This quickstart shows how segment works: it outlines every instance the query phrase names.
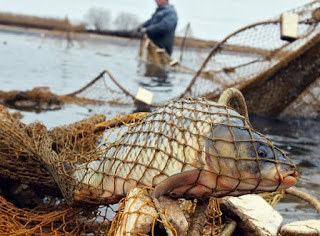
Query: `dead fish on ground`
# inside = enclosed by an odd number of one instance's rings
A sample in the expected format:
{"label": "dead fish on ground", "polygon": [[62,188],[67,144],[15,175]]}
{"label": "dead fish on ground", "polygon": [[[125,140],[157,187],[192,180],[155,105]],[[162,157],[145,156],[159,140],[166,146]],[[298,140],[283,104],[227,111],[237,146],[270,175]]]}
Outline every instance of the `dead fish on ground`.
{"label": "dead fish on ground", "polygon": [[271,192],[288,188],[296,184],[297,173],[295,164],[279,149],[273,145],[271,141],[255,130],[246,119],[234,110],[223,105],[203,99],[185,99],[171,102],[167,105],[157,109],[137,124],[133,124],[123,135],[106,149],[105,154],[101,159],[83,164],[70,171],[70,175],[77,181],[73,194],[75,201],[102,204],[109,204],[118,202],[133,187],[137,185],[151,186],[155,188],[155,196],[168,195],[175,197],[194,198],[202,199],[209,197],[236,196],[250,193]]}

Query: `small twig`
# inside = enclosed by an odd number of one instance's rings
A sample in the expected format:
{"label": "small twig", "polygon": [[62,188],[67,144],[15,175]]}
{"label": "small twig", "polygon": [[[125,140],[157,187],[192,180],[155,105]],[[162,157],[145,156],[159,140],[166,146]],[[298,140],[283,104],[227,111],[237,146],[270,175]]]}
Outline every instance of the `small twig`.
{"label": "small twig", "polygon": [[[163,222],[167,222],[167,220],[165,216],[162,212],[163,212],[163,210],[157,198],[155,197],[154,192],[153,190],[149,190],[149,194],[154,204],[156,209],[159,214],[161,219]],[[171,229],[169,229],[164,223],[163,225],[166,231],[168,236],[174,236],[174,234]]]}
{"label": "small twig", "polygon": [[233,220],[229,219],[228,220],[226,223],[226,225],[220,236],[231,236],[235,230],[237,226],[237,222]]}
{"label": "small twig", "polygon": [[287,193],[297,197],[306,201],[310,204],[320,213],[320,202],[316,198],[311,195],[304,192],[295,188],[288,188],[290,189],[286,189],[286,191]]}
{"label": "small twig", "polygon": [[195,210],[194,214],[192,216],[191,220],[191,224],[189,228],[187,236],[201,236],[202,234],[203,228],[207,220],[206,218],[206,214],[207,204],[203,203],[202,201],[198,200]]}

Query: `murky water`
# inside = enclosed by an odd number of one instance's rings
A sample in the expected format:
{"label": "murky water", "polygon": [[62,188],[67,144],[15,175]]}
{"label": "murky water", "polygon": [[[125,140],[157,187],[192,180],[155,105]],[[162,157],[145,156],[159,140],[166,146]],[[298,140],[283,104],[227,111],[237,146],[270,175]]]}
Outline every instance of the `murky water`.
{"label": "murky water", "polygon": [[[48,85],[53,93],[60,94],[65,94],[73,92],[83,86],[99,74],[102,70],[108,69],[122,85],[134,94],[139,86],[143,85],[153,92],[158,101],[177,96],[184,90],[192,76],[175,72],[167,72],[165,76],[156,77],[148,74],[144,64],[139,64],[138,55],[139,41],[124,39],[80,38],[73,41],[73,45],[68,45],[64,35],[51,36],[36,32],[24,32],[1,29],[0,34],[0,90],[6,91],[15,90],[29,90],[38,85]],[[320,188],[320,121],[312,120],[288,119],[271,119],[252,117],[251,122],[255,128],[272,139],[279,147],[286,151],[298,166],[300,176],[297,186],[303,190],[310,193],[319,198]],[[68,105],[61,110],[37,113],[31,112],[22,112],[24,116],[21,122],[30,123],[36,120],[43,122],[48,128],[74,122],[97,113],[106,114],[109,118],[120,112],[133,112],[132,108],[120,108],[100,107],[95,109],[74,105]],[[291,197],[287,197],[276,207],[284,217],[284,222],[315,218],[320,219],[316,211],[306,203]],[[174,56],[178,57],[178,51]]]}

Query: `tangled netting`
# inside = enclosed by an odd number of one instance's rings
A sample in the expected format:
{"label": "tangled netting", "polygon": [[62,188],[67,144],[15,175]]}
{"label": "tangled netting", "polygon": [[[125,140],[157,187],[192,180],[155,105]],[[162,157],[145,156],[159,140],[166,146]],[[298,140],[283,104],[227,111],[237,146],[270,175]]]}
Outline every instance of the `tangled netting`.
{"label": "tangled netting", "polygon": [[[315,1],[290,11],[299,15],[299,22],[298,26],[299,36],[294,42],[282,40],[280,35],[281,17],[279,16],[267,21],[256,23],[243,28],[231,34],[219,43],[215,44],[209,54],[198,69],[194,67],[185,67],[170,60],[151,43],[147,43],[145,47],[140,47],[140,54],[150,58],[152,63],[174,65],[175,71],[192,72],[184,76],[190,76],[194,71],[194,76],[190,79],[190,83],[180,97],[193,96],[204,96],[215,101],[226,88],[235,87],[242,91],[247,101],[249,112],[261,115],[275,116],[282,115],[300,117],[319,117],[319,97],[320,52],[319,48],[320,30],[319,22],[320,2]],[[95,99],[113,103],[116,101],[118,105],[125,104],[133,104],[135,91],[128,90],[120,85],[108,72],[104,71],[94,80],[84,88],[71,94],[73,96]],[[184,51],[191,51],[190,47],[185,46]],[[159,105],[158,101],[153,101],[154,106]],[[104,93],[104,97],[99,96]],[[201,53],[207,55],[207,52]],[[196,58],[198,54],[194,53]]]}
{"label": "tangled netting", "polygon": [[8,92],[0,91],[0,104],[17,109],[26,110],[33,110],[37,111],[46,110],[57,110],[62,108],[65,103],[74,103],[82,105],[86,104],[91,105],[97,105],[105,103],[104,100],[99,100],[96,94],[94,99],[71,96],[58,95],[51,92],[49,87],[38,86],[31,90],[23,91],[16,90]]}
{"label": "tangled netting", "polygon": [[[190,200],[183,200],[175,201],[172,199],[164,199],[160,198],[160,202],[167,208],[157,209],[156,204],[150,196],[149,191],[153,189],[149,187],[142,187],[130,190],[126,198],[122,199],[119,205],[119,210],[121,213],[117,215],[114,219],[109,233],[112,235],[123,235],[132,233],[133,235],[137,235],[141,234],[141,229],[146,233],[152,231],[152,235],[159,233],[154,231],[158,229],[154,227],[155,223],[159,223],[163,224],[167,231],[168,235],[186,235],[186,230],[191,223],[193,215],[195,214],[195,209],[197,204],[197,200],[192,201]],[[202,232],[202,235],[220,235],[224,226],[221,219],[222,213],[220,209],[220,199],[210,198],[205,215],[206,219],[205,225]],[[185,224],[186,228],[181,227],[183,220]],[[177,221],[173,219],[180,219],[179,225],[177,225]],[[141,226],[144,222],[146,226]]]}
{"label": "tangled netting", "polygon": [[[316,1],[311,3],[290,11],[299,15],[299,38],[293,42],[280,39],[280,32],[281,23],[280,16],[271,20],[250,25],[239,30],[226,37],[219,45],[212,50],[209,56],[193,79],[186,92],[194,96],[203,95],[213,99],[217,97],[226,87],[236,87],[241,90],[247,101],[249,112],[264,115],[279,115],[288,106],[298,107],[294,104],[301,102],[301,97],[297,97],[304,92],[305,94],[314,94],[317,98],[317,91],[313,89],[314,82],[319,79],[319,35],[320,31],[319,24],[320,1]],[[302,112],[293,110],[291,115],[303,116]],[[312,105],[302,98],[307,106]],[[202,76],[209,79],[201,79],[201,74],[206,73]],[[315,101],[319,106],[318,97]],[[264,103],[258,102],[264,99]],[[290,115],[287,110],[287,115]]]}
{"label": "tangled netting", "polygon": [[45,126],[38,122],[26,125],[15,119],[5,108],[1,106],[0,113],[0,173],[0,192],[1,196],[0,203],[0,235],[69,235],[88,234],[101,235],[109,231],[111,221],[117,212],[117,205],[111,206],[101,206],[71,207],[62,196],[60,189],[52,174],[59,175],[61,169],[52,169],[50,173],[42,160],[42,156],[51,157],[57,157],[56,161],[68,160],[69,162],[84,163],[96,159],[98,154],[97,146],[102,138],[101,133],[108,128],[112,128],[140,120],[144,113],[140,113],[118,117],[105,122],[105,115],[95,116],[70,125],[55,128],[47,131]]}
{"label": "tangled netting", "polygon": [[[0,231],[1,235],[54,235],[101,234],[120,235],[126,232],[145,234],[150,232],[154,235],[165,228],[168,234],[179,235],[179,227],[175,227],[169,217],[176,217],[177,213],[169,212],[180,197],[177,210],[185,219],[186,228],[193,226],[193,215],[198,204],[195,199],[252,193],[273,192],[287,188],[294,184],[296,175],[295,166],[287,156],[272,144],[270,140],[254,130],[246,118],[246,109],[240,110],[241,115],[230,107],[203,99],[183,99],[174,101],[149,113],[139,113],[120,116],[106,121],[104,116],[100,115],[72,124],[50,130],[38,122],[26,125],[16,120],[2,106],[0,116],[0,190],[1,194],[0,203]],[[223,228],[219,200],[215,198],[210,198],[203,231],[203,235],[220,234]],[[278,202],[282,195],[272,193],[264,197],[271,203]],[[140,216],[145,221],[150,220],[154,223],[141,230]],[[161,204],[162,198],[172,202],[166,207]]]}

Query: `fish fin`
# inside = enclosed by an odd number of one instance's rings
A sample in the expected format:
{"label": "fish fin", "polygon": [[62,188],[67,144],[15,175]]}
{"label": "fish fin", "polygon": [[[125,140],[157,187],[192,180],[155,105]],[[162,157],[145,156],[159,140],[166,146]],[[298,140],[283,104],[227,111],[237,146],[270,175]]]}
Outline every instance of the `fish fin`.
{"label": "fish fin", "polygon": [[155,197],[158,198],[170,192],[175,189],[185,185],[189,185],[196,184],[199,178],[201,171],[202,170],[191,170],[184,172],[175,174],[167,178],[155,186],[154,191]]}

